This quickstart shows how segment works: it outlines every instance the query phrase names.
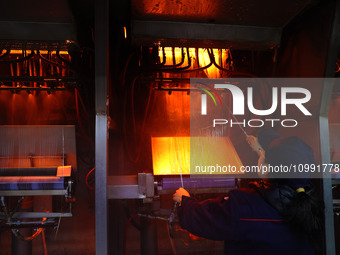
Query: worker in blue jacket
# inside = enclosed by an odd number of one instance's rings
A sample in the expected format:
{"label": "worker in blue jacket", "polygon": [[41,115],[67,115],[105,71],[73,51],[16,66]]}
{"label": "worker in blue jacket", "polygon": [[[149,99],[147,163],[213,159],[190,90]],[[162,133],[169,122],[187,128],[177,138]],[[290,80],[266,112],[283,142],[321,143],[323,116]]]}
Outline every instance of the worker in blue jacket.
{"label": "worker in blue jacket", "polygon": [[[179,203],[178,216],[181,227],[198,236],[213,240],[225,241],[225,254],[283,255],[291,254],[306,255],[315,254],[316,244],[321,244],[320,233],[323,229],[323,204],[317,197],[309,179],[303,176],[303,178],[289,179],[269,179],[252,183],[249,188],[232,190],[227,197],[223,197],[202,201],[198,201],[190,197],[189,193],[183,188],[178,189],[173,196],[173,200]],[[283,165],[292,164],[315,164],[313,149],[297,137],[290,137],[284,138],[272,130],[265,129],[259,134],[258,139],[251,137],[250,145],[260,154],[259,164]]]}

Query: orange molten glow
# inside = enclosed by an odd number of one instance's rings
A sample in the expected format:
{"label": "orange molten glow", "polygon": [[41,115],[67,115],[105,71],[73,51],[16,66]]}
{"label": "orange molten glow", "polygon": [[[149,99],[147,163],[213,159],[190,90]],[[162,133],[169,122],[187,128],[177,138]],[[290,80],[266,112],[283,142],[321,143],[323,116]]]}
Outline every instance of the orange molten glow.
{"label": "orange molten glow", "polygon": [[[11,49],[10,54],[23,54],[24,51],[22,50],[12,50]],[[66,51],[59,51],[59,54],[64,55],[68,55],[68,52]],[[40,53],[43,54],[48,54],[48,51],[46,50],[40,50]],[[31,50],[26,50],[26,54],[31,54]],[[56,54],[56,51],[51,51],[51,54]]]}
{"label": "orange molten glow", "polygon": [[[240,173],[242,163],[233,145],[228,137],[152,137],[152,145],[153,169],[154,175],[174,175],[195,173],[196,174],[201,174],[204,172],[194,172],[197,170],[192,168],[190,173],[190,166],[192,167],[217,166],[215,165],[224,166],[233,166],[237,169],[236,173]],[[223,172],[217,172],[214,174],[220,174]]]}
{"label": "orange molten glow", "polygon": [[124,38],[127,39],[127,29],[128,28],[124,27],[123,26]]}
{"label": "orange molten glow", "polygon": [[[198,67],[202,67],[207,66],[210,62],[209,54],[207,49],[198,48],[198,57],[195,48],[189,48],[189,53],[191,60],[191,67],[188,69],[193,69]],[[165,65],[174,65],[173,58],[173,54],[175,57],[175,63],[180,63],[182,59],[182,52],[181,48],[177,47],[174,48],[174,55],[172,47],[164,47],[164,51],[166,58]],[[229,49],[213,49],[213,52],[216,63],[217,63],[224,68],[226,68],[226,63],[221,60],[227,59],[228,55]],[[204,69],[204,72],[208,78],[222,78],[222,72],[216,66],[212,65],[208,68]],[[179,67],[186,67],[188,64],[188,59],[186,47],[184,50],[185,56],[183,64]],[[159,49],[159,56],[162,61],[163,59],[163,50],[161,46]],[[166,77],[170,75],[165,74]]]}
{"label": "orange molten glow", "polygon": [[153,165],[153,169],[154,175],[190,174],[190,137],[152,137],[152,149]]}

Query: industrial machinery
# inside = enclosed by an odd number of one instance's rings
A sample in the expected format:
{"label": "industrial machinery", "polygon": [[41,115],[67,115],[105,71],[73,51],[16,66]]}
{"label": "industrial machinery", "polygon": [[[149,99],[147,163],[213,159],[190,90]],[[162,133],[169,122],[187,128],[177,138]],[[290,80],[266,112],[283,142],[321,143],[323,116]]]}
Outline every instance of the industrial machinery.
{"label": "industrial machinery", "polygon": [[[80,54],[88,56],[79,46],[77,39],[77,27],[73,12],[67,1],[46,2],[38,0],[28,4],[21,0],[4,2],[0,11],[0,100],[1,104],[0,131],[0,194],[1,200],[0,229],[1,254],[36,254],[40,248],[44,254],[48,254],[49,242],[54,235],[52,242],[58,247],[67,233],[67,226],[72,225],[75,199],[75,184],[79,178],[76,142],[87,140],[87,144],[91,143],[82,125],[82,121],[85,107],[81,97],[81,86],[87,82],[87,78],[79,74],[85,65]],[[72,222],[65,225],[65,233],[61,222]],[[42,243],[36,241],[38,236]]]}
{"label": "industrial machinery", "polygon": [[[0,159],[1,164],[0,191],[2,212],[0,214],[1,223],[1,228],[6,229],[11,229],[16,239],[28,242],[45,230],[42,228],[53,227],[59,227],[61,217],[72,217],[72,204],[74,192],[74,178],[77,167],[75,139],[75,126],[31,126],[23,125],[21,126],[1,126],[0,129],[1,138],[0,147],[1,154]],[[15,246],[15,238],[13,241],[13,249],[19,252],[24,252],[18,242]],[[22,231],[23,228],[38,228],[33,234],[26,230]],[[61,200],[56,200],[57,197],[62,197],[61,204],[56,202]],[[65,205],[66,203],[66,210],[61,210]]]}
{"label": "industrial machinery", "polygon": [[[162,218],[167,221],[173,218],[171,202],[171,195],[177,187],[194,185],[193,193],[202,198],[226,193],[230,188],[246,185],[238,176],[225,176],[223,190],[218,185],[218,181],[204,178],[200,181],[180,173],[184,168],[188,152],[182,153],[180,148],[173,154],[169,146],[184,137],[195,136],[191,133],[192,99],[197,88],[189,87],[193,78],[254,78],[258,77],[283,78],[311,78],[334,77],[339,47],[337,32],[339,28],[338,5],[334,1],[324,5],[313,1],[291,2],[275,2],[263,1],[259,2],[205,1],[131,1],[126,5],[121,5],[118,12],[112,9],[104,11],[109,2],[103,1],[97,5],[97,28],[108,28],[104,30],[96,30],[96,37],[102,39],[102,43],[96,46],[97,70],[96,91],[97,109],[96,151],[108,150],[106,154],[96,154],[96,207],[99,211],[96,218],[96,253],[107,254],[114,251],[121,254],[135,251],[132,244],[140,243],[141,254],[176,253],[170,241],[164,241],[163,230],[154,226],[157,219]],[[276,127],[283,136],[298,135],[314,149],[316,159],[319,164],[330,163],[328,116],[332,90],[334,83],[327,79],[312,87],[312,98],[308,107],[312,112],[312,117],[304,118],[296,110],[289,113],[298,118],[299,125],[293,128]],[[323,195],[326,208],[326,234],[323,243],[324,254],[335,254],[332,185],[330,174],[326,173],[321,178],[314,180],[319,191]],[[243,133],[255,134],[261,127],[247,127],[245,131],[236,126],[225,132],[235,153],[232,158],[239,158],[243,165],[257,165],[257,155],[251,151]],[[272,88],[260,85],[254,89],[258,101],[254,103],[256,109],[270,109]],[[167,154],[173,168],[168,172],[166,167],[159,171],[156,160],[162,153]],[[123,63],[112,62],[112,47],[122,52]],[[123,218],[128,227],[130,223],[139,227],[133,238],[128,236]],[[167,141],[161,151],[156,153],[155,139]],[[219,105],[215,92],[209,89],[212,95],[207,97],[213,107],[212,96]],[[186,252],[185,248],[177,244],[178,252]],[[280,114],[274,113],[268,117],[277,119]],[[112,28],[117,32],[112,41]],[[227,100],[231,110],[233,100]],[[233,119],[232,115],[226,114],[226,119]],[[278,91],[285,85],[277,84]],[[124,240],[120,239],[120,233],[124,233]],[[190,244],[188,250],[195,251]],[[231,94],[225,93],[224,100]],[[112,26],[113,15],[116,22]],[[135,224],[139,216],[140,224]]]}
{"label": "industrial machinery", "polygon": [[[180,228],[176,218],[176,205],[172,201],[172,195],[178,187],[184,187],[198,200],[226,196],[229,190],[248,186],[249,177],[252,181],[257,175],[250,176],[238,171],[225,174],[207,174],[207,169],[202,166],[217,161],[238,168],[257,165],[258,156],[247,143],[248,135],[255,135],[263,127],[275,124],[275,129],[284,136],[297,135],[313,148],[318,165],[337,166],[340,160],[339,130],[339,86],[336,78],[340,73],[339,51],[340,47],[340,3],[335,0],[268,1],[194,0],[106,0],[34,1],[13,0],[3,2],[0,11],[0,206],[0,253],[17,255],[46,253],[83,255],[134,254],[218,254],[223,252],[223,244],[196,237]],[[339,174],[334,166],[330,171],[322,172],[313,181],[325,204],[325,235],[320,241],[322,248],[321,254],[334,255],[339,247]],[[281,104],[282,94],[301,99],[302,93],[286,92],[283,87],[300,87],[300,77],[306,84],[311,96],[307,103],[301,103],[312,115],[304,115],[300,108],[291,104]],[[226,84],[238,86],[239,99],[235,99],[233,92],[222,87]],[[221,128],[214,129],[210,118],[217,119]],[[242,101],[245,107],[235,108],[235,101]],[[39,235],[43,242],[33,239]],[[270,114],[257,114],[268,110]]]}

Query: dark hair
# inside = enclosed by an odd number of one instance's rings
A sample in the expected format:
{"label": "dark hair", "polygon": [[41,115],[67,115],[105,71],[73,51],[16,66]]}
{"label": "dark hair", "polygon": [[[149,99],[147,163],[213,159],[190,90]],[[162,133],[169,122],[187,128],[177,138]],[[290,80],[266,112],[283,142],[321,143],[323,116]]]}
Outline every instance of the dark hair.
{"label": "dark hair", "polygon": [[306,192],[298,192],[295,196],[291,197],[290,201],[287,205],[283,213],[285,219],[288,224],[297,231],[305,235],[309,240],[314,247],[314,248],[318,248],[315,246],[320,243],[319,241],[324,229],[324,204],[323,202],[316,193],[314,189],[308,190],[306,187]]}
{"label": "dark hair", "polygon": [[322,238],[324,227],[324,204],[315,190],[315,189],[311,183],[304,187],[305,192],[297,192],[295,189],[288,185],[282,184],[282,179],[280,184],[275,180],[260,180],[258,181],[249,183],[250,187],[254,189],[262,196],[264,200],[279,212],[283,217],[285,222],[296,232],[304,236],[309,240],[311,245],[317,252],[321,251],[319,245]]}
{"label": "dark hair", "polygon": [[[318,239],[319,241],[324,229],[324,206],[323,202],[316,193],[314,188],[310,182],[310,172],[306,172],[288,175],[290,179],[270,174],[268,177],[274,184],[274,189],[268,191],[264,193],[265,199],[279,211],[283,215],[286,222],[294,229],[307,237],[313,246],[319,244]],[[259,132],[258,138],[259,142],[266,152],[266,163],[273,166],[312,165],[316,165],[313,149],[297,136],[284,137],[280,136],[277,132],[271,129],[264,129]],[[277,192],[279,192],[280,201],[279,205],[270,197]],[[304,188],[305,192],[297,192],[299,188]]]}

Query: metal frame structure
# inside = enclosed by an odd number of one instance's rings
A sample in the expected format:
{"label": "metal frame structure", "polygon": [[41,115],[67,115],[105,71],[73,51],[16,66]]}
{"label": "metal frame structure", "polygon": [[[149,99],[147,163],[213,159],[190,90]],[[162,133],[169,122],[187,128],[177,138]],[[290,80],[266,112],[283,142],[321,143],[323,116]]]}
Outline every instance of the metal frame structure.
{"label": "metal frame structure", "polygon": [[[336,1],[331,34],[329,44],[324,76],[327,78],[324,81],[319,112],[319,124],[320,140],[321,164],[330,164],[330,150],[328,114],[333,90],[333,79],[329,78],[334,76],[335,64],[339,53],[340,45],[340,2]],[[323,173],[322,185],[323,183],[323,197],[325,205],[325,246],[327,255],[336,255],[335,244],[334,222],[333,211],[332,181],[330,171]]]}
{"label": "metal frame structure", "polygon": [[65,195],[65,196],[69,193],[67,189],[62,189],[64,190],[18,190],[4,191],[0,191],[0,196],[33,196],[50,195],[54,196],[57,195]]}
{"label": "metal frame structure", "polygon": [[229,42],[238,42],[237,47],[241,47],[246,48],[250,45],[253,47],[268,48],[272,48],[276,46],[280,43],[282,31],[282,27],[270,27],[250,26],[232,25],[220,24],[198,23],[182,22],[160,21],[132,20],[132,35],[135,40],[141,40],[145,43],[145,38],[150,38],[151,41],[156,41],[158,40],[164,44],[170,40],[181,40],[185,45],[185,41],[199,41],[200,45],[204,45],[207,41],[221,44],[225,46]]}
{"label": "metal frame structure", "polygon": [[[28,22],[0,21],[0,31],[2,31],[1,38],[7,40],[17,40],[30,41],[34,40],[51,41],[61,41],[66,39],[71,40],[76,40],[75,36],[76,32],[75,24],[71,23],[33,22]],[[53,31],[53,33],[50,32]]]}
{"label": "metal frame structure", "polygon": [[[96,175],[95,205],[96,211],[95,222],[96,220],[96,255],[108,255],[108,198],[112,199],[121,198],[122,192],[129,198],[145,198],[146,196],[140,194],[138,180],[135,178],[128,183],[133,189],[133,193],[126,194],[124,190],[130,187],[116,185],[118,180],[107,177],[108,144],[107,129],[107,96],[109,57],[109,0],[99,0],[95,2],[95,35],[96,41],[95,50],[96,54],[95,58],[96,78],[95,76],[96,102],[96,126],[95,135],[96,141],[95,145]],[[159,23],[134,20],[132,33],[137,39],[144,37],[154,38],[156,37],[162,39],[162,33],[171,39],[176,40],[185,38],[191,40],[202,40],[201,35],[207,32],[211,35],[212,33],[210,24],[197,24],[185,23],[184,25],[174,22],[161,22]],[[321,164],[325,164],[330,163],[330,156],[329,133],[328,117],[329,107],[333,86],[331,79],[325,79],[324,85],[322,91],[321,102],[319,110],[319,125]],[[327,255],[335,255],[335,249],[334,224],[333,217],[332,182],[330,173],[324,173],[322,181],[324,201],[326,206],[325,211],[325,246]],[[337,0],[335,11],[332,30],[328,50],[328,55],[325,72],[325,77],[333,77],[334,67],[340,46],[340,33],[340,2]],[[213,37],[214,40],[227,40],[231,41],[240,40],[235,33],[239,28],[234,28],[230,34],[224,34],[226,28],[231,26],[222,25],[214,30],[218,32],[217,36]],[[274,45],[278,44],[281,36],[281,29],[267,30],[261,30],[263,37],[260,41],[266,38],[275,37],[269,42]],[[249,27],[243,27],[242,40],[247,41],[253,39],[253,34]],[[190,39],[182,35],[193,29],[196,31],[201,31],[201,34],[191,34]],[[170,27],[174,25],[177,27],[176,31],[172,31]],[[177,32],[182,30],[182,34]]]}
{"label": "metal frame structure", "polygon": [[106,104],[107,96],[109,53],[109,0],[99,0],[95,2],[95,36],[96,40],[95,47],[95,97],[96,101],[95,104],[96,108],[95,131],[95,165],[96,169],[95,174],[95,213],[96,253],[98,255],[108,255],[108,235],[107,216],[108,212],[107,197],[107,156],[108,152],[107,139],[107,108]]}
{"label": "metal frame structure", "polygon": [[[58,218],[71,217],[73,216],[72,211],[72,206],[70,202],[69,206],[68,211],[62,212],[15,212],[12,216],[13,219],[28,219],[47,218],[51,219],[54,218]],[[6,215],[4,213],[0,213],[0,219],[6,219]],[[30,222],[25,222],[28,223]]]}

